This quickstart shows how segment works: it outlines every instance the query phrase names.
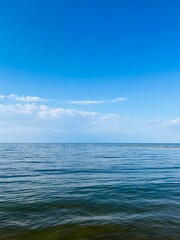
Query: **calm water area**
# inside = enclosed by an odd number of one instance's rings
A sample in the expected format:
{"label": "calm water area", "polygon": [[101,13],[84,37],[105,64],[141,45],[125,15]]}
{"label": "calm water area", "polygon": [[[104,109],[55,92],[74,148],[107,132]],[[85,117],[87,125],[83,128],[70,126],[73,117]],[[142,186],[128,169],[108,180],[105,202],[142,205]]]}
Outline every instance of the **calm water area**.
{"label": "calm water area", "polygon": [[0,144],[0,240],[42,240],[71,240],[75,239],[82,240],[90,239],[119,240],[180,240],[180,145],[176,144],[72,144]]}

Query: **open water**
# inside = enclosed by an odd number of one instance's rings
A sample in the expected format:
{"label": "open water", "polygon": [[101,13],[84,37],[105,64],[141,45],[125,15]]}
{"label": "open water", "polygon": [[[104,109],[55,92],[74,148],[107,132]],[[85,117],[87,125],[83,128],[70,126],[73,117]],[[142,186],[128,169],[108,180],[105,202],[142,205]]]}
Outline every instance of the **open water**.
{"label": "open water", "polygon": [[100,239],[107,240],[180,240],[180,145],[176,144],[0,144],[0,240],[75,240]]}

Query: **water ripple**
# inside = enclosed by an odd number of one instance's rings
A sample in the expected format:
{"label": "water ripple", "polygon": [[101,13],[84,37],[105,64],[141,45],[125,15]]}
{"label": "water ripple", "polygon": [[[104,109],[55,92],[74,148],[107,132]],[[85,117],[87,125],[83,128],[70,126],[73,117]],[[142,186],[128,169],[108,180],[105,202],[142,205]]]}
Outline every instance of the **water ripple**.
{"label": "water ripple", "polygon": [[180,145],[176,144],[81,144],[0,144],[0,240],[20,239],[58,239],[62,240],[71,239],[101,239],[158,240],[180,240],[180,163]]}

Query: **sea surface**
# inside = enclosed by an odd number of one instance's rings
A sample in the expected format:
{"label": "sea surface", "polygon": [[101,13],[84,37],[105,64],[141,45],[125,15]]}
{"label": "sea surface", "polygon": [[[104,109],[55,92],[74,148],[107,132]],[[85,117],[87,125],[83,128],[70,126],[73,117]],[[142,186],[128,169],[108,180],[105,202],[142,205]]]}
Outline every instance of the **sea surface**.
{"label": "sea surface", "polygon": [[0,144],[0,240],[90,240],[102,239],[113,240],[180,240],[180,145],[176,144]]}

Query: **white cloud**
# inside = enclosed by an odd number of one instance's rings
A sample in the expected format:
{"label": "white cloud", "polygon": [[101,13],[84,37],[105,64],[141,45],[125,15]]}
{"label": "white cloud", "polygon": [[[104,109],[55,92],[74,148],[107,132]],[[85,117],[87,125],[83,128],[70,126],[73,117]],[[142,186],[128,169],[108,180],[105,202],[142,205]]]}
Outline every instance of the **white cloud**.
{"label": "white cloud", "polygon": [[32,103],[33,104],[0,104],[0,113],[9,113],[7,112],[18,114],[31,114],[37,111],[38,110],[38,106],[36,104]]}
{"label": "white cloud", "polygon": [[[41,103],[49,100],[47,100],[37,97],[19,96],[12,94],[10,95],[0,95],[0,99],[9,99],[9,101],[1,101],[3,102],[0,106],[0,141],[48,141],[74,141],[94,141],[98,138],[98,141],[141,141],[141,138],[148,142],[155,141],[160,142],[167,141],[176,142],[180,140],[180,138],[177,130],[180,125],[180,118],[175,118],[175,116],[171,116],[171,119],[138,119],[123,117],[119,114],[101,113],[93,111],[84,111],[71,108],[67,108],[53,107],[49,104]],[[116,99],[106,100],[78,101],[81,103],[74,103],[72,104],[88,105],[93,104],[114,103],[127,100],[123,98],[114,98]]]}
{"label": "white cloud", "polygon": [[38,111],[38,116],[41,118],[51,117],[54,118],[60,117],[64,115],[73,117],[74,116],[90,117],[94,117],[98,115],[96,112],[81,111],[73,109],[59,108],[51,108],[45,105],[40,105]]}
{"label": "white cloud", "polygon": [[174,118],[176,119],[172,119],[170,120],[165,122],[164,125],[167,126],[175,126],[180,125],[180,118]]}
{"label": "white cloud", "polygon": [[107,99],[107,103],[114,103],[130,100],[128,98],[124,98],[120,97],[122,98],[116,98],[108,101]]}
{"label": "white cloud", "polygon": [[105,100],[107,99],[101,100],[72,100],[68,102],[70,104],[83,105],[87,105],[102,104],[109,104],[116,103],[129,100],[128,98],[114,98],[116,99]]}
{"label": "white cloud", "polygon": [[0,95],[0,99],[3,100],[5,99],[10,100],[14,100],[18,102],[30,102],[28,103],[33,102],[46,102],[49,100],[35,96],[26,96],[22,95],[24,96],[19,96],[15,94],[10,94],[8,95]]}
{"label": "white cloud", "polygon": [[96,100],[73,100],[68,102],[69,104],[84,105],[99,104],[103,104],[105,100],[98,100],[100,101]]}
{"label": "white cloud", "polygon": [[[113,132],[116,134],[122,126],[120,124],[126,122],[126,119],[121,117],[117,114],[101,114],[96,112],[90,111],[82,111],[74,109],[68,108],[60,108],[50,107],[46,105],[40,105],[36,103],[21,103],[16,104],[0,104],[0,117],[1,121],[0,128],[0,142],[15,139],[17,136],[17,141],[48,141],[50,135],[54,140],[54,136],[59,137],[65,141],[71,139],[75,139],[79,136],[84,136],[84,140],[88,136],[93,136],[92,140],[97,138],[96,134],[110,134]],[[18,137],[16,129],[19,129],[19,135]],[[46,136],[46,140],[45,139],[43,136]],[[11,129],[9,133],[9,129]]]}
{"label": "white cloud", "polygon": [[[34,103],[26,104],[28,103],[25,104],[0,104],[0,113],[10,113],[21,114],[25,115],[30,114],[36,116],[40,118],[57,118],[65,115],[68,116],[72,117],[76,116],[87,117],[108,116],[110,116],[109,114],[101,115],[96,112],[85,111],[75,110],[77,109],[59,108],[53,108],[49,107],[46,105],[38,105]],[[113,118],[116,115],[112,115]]]}
{"label": "white cloud", "polygon": [[[50,100],[42,98],[35,96],[31,96],[27,95],[27,96],[24,95],[20,96],[16,94],[12,93],[14,94],[4,95],[0,95],[0,100],[13,100],[17,102],[32,103],[38,103],[52,101],[57,101],[57,99],[55,100]],[[107,99],[99,100],[74,100],[68,101],[66,102],[70,104],[81,105],[87,105],[104,104],[109,104],[116,103],[129,100],[130,99],[126,98],[120,97],[122,98],[116,98],[108,100]]]}

